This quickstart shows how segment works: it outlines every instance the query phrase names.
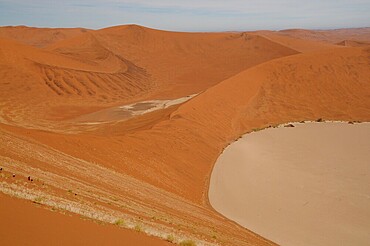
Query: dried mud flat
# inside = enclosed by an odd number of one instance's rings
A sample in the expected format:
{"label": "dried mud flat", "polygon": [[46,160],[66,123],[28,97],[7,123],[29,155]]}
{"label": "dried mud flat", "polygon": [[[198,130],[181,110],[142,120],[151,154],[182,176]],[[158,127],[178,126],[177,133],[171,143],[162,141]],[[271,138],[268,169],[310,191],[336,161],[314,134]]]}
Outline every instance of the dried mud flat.
{"label": "dried mud flat", "polygon": [[115,107],[102,110],[92,113],[80,116],[69,121],[76,123],[80,123],[82,125],[91,125],[108,123],[124,121],[129,119],[155,111],[165,109],[169,107],[184,103],[197,95],[195,94],[175,99],[163,100],[152,100],[142,101],[126,105],[120,106]]}
{"label": "dried mud flat", "polygon": [[216,163],[212,175],[209,194],[211,203],[214,208],[229,218],[250,229],[282,245],[367,245],[370,240],[369,234],[370,226],[370,185],[369,181],[370,165],[370,123],[353,124],[343,123],[295,123],[277,128],[271,128],[248,134],[226,148]]}

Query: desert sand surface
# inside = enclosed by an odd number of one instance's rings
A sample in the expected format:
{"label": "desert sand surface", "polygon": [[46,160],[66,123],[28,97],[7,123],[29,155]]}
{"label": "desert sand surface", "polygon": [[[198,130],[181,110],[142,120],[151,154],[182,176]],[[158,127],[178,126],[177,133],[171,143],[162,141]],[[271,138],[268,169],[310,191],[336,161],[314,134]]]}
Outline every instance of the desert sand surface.
{"label": "desert sand surface", "polygon": [[135,231],[120,228],[110,225],[103,226],[72,214],[61,213],[61,211],[50,211],[41,206],[6,196],[0,192],[0,214],[2,226],[0,228],[0,241],[1,245],[139,245],[173,245],[168,242],[154,237],[147,236]]}
{"label": "desert sand surface", "polygon": [[[114,224],[121,219],[125,221],[123,228],[134,230],[139,227],[143,233],[167,240],[169,236],[174,243],[190,240],[199,245],[276,245],[272,240],[260,236],[218,213],[210,205],[208,197],[209,180],[214,163],[224,148],[244,134],[257,129],[288,122],[317,119],[351,121],[370,121],[370,51],[367,46],[355,47],[336,45],[341,41],[359,37],[358,42],[370,42],[363,30],[349,29],[341,33],[340,39],[323,40],[290,36],[277,32],[238,32],[204,33],[174,32],[152,29],[136,25],[123,25],[97,30],[32,28],[28,27],[4,27],[0,40],[0,168],[0,191],[5,194],[41,204],[51,209],[63,210],[100,222]],[[53,32],[59,32],[65,35],[54,38]]]}
{"label": "desert sand surface", "polygon": [[369,181],[370,165],[370,123],[355,124],[339,123],[294,123],[294,127],[287,127],[271,128],[248,134],[226,148],[218,159],[212,172],[209,195],[212,206],[222,214],[257,233],[281,245],[367,245],[370,241],[370,185]]}

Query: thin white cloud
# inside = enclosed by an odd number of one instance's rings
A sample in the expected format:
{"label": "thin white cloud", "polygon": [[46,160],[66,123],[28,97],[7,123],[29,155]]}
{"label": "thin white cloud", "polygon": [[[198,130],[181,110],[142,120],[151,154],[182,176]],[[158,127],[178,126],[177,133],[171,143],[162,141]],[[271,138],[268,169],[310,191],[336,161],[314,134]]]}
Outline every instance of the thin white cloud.
{"label": "thin white cloud", "polygon": [[313,0],[309,1],[293,0],[227,0],[188,0],[184,1],[180,0],[159,0],[155,1],[145,0],[69,0],[60,1],[40,0],[0,0],[0,3],[27,4],[30,5],[48,5],[52,4],[59,5],[82,5],[89,6],[113,6],[119,4],[150,8],[156,8],[184,10],[198,9],[213,10],[229,12],[257,13],[272,12],[278,12],[286,10],[294,10],[300,12],[306,10],[319,9],[323,10],[333,8],[340,8],[345,5],[358,6],[370,6],[370,0]]}
{"label": "thin white cloud", "polygon": [[[40,0],[0,0],[0,25],[18,23],[22,19],[24,24],[35,23],[39,25],[78,26],[83,25],[87,27],[98,28],[104,26],[129,23],[134,23],[164,29],[168,28],[176,30],[216,30],[239,29],[278,29],[295,27],[312,28],[320,28],[362,26],[370,26],[370,0],[313,0],[309,1],[293,0],[228,0],[188,0],[184,1],[174,0],[159,0],[155,1],[143,0],[66,0],[62,1]],[[17,12],[20,16],[14,16]],[[39,22],[35,16],[38,16]],[[11,16],[10,11],[13,11]]]}

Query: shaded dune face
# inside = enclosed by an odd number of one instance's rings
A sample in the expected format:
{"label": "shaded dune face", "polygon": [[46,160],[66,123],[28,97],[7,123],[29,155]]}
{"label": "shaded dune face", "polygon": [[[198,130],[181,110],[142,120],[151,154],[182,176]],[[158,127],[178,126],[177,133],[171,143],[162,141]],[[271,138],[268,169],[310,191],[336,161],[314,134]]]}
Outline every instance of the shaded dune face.
{"label": "shaded dune face", "polygon": [[[327,44],[297,41],[292,38],[279,38],[251,33],[177,33],[154,30],[133,25],[84,32],[77,36],[55,42],[42,49],[20,44],[13,40],[1,39],[0,54],[0,147],[0,156],[8,163],[17,163],[12,171],[23,174],[35,169],[47,182],[53,195],[60,196],[68,202],[72,198],[65,194],[66,184],[74,184],[80,189],[76,201],[94,211],[107,211],[111,214],[125,214],[167,232],[179,231],[188,237],[228,245],[269,245],[273,243],[237,225],[215,212],[208,204],[208,181],[213,164],[223,149],[241,135],[254,129],[288,121],[313,120],[318,118],[344,120],[370,120],[369,49],[363,48],[333,47]],[[158,99],[177,99],[192,94],[199,94],[189,101],[123,121],[85,127],[80,126],[78,120],[97,112],[107,112],[120,106]],[[87,186],[93,187],[99,196],[95,196]],[[75,167],[80,172],[72,172]]]}

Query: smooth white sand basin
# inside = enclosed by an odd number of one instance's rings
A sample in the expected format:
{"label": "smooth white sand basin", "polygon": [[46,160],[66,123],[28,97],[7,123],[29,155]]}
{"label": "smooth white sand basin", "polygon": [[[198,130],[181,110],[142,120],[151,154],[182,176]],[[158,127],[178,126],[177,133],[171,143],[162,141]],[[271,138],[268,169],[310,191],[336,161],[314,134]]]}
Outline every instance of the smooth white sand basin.
{"label": "smooth white sand basin", "polygon": [[216,210],[245,227],[281,245],[370,245],[370,123],[364,123],[351,125],[346,123],[307,123],[295,124],[295,128],[272,128],[249,134],[227,147],[217,161],[211,176],[209,194],[210,202]]}

